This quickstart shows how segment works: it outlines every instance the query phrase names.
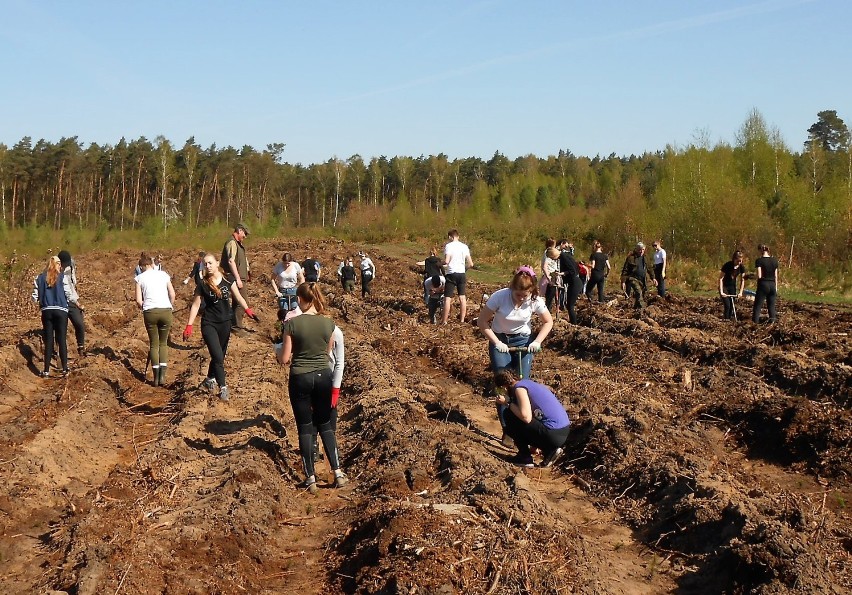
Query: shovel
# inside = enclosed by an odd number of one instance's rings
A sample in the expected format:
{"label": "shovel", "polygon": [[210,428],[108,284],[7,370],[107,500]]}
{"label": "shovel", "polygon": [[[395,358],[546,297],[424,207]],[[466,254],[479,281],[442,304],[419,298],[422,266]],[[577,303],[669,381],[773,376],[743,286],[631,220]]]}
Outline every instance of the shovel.
{"label": "shovel", "polygon": [[724,294],[723,292],[722,296],[723,298],[727,298],[731,300],[731,304],[732,308],[734,322],[738,322],[736,309],[735,305],[736,295]]}

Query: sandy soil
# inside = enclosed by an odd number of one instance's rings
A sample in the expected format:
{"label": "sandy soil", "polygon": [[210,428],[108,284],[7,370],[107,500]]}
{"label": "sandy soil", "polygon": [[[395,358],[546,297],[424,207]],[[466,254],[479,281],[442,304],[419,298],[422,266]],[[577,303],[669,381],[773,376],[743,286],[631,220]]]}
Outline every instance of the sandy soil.
{"label": "sandy soil", "polygon": [[[39,379],[42,356],[39,316],[14,287],[3,294],[16,314],[0,331],[0,586],[3,593],[489,593],[846,593],[852,589],[849,448],[852,437],[852,309],[781,302],[778,325],[723,322],[717,301],[694,298],[655,299],[641,317],[622,299],[607,305],[582,303],[577,327],[560,318],[533,367],[533,378],[555,388],[574,422],[566,453],[552,469],[516,469],[504,460],[513,453],[501,446],[490,392],[485,341],[471,323],[429,326],[416,265],[375,252],[378,274],[372,299],[343,295],[333,277],[334,263],[362,246],[319,242],[249,244],[256,276],[245,293],[263,320],[245,337],[233,337],[226,365],[233,398],[223,405],[199,389],[208,358],[198,332],[186,343],[179,337],[188,313],[189,289],[179,284],[168,386],[155,388],[146,380],[147,337],[133,299],[131,273],[135,253],[88,253],[77,257],[88,330],[88,356],[73,360],[69,378]],[[340,451],[352,484],[335,490],[323,462],[318,496],[297,487],[302,475],[284,371],[274,360],[275,308],[266,272],[283,250],[322,256],[331,313],[347,337],[347,366],[340,406]],[[165,254],[176,282],[183,279],[193,259],[192,249]],[[470,282],[470,318],[476,317],[481,295],[497,288]]]}

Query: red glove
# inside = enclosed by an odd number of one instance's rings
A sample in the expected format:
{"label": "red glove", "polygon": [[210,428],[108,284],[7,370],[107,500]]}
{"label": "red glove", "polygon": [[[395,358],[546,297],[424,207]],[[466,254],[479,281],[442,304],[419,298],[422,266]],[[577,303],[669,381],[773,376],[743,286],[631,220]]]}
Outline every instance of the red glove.
{"label": "red glove", "polygon": [[332,388],[331,395],[331,404],[332,408],[336,407],[338,403],[338,401],[340,394],[340,388]]}
{"label": "red glove", "polygon": [[246,282],[251,282],[252,280],[252,276],[250,270],[247,274]]}
{"label": "red glove", "polygon": [[258,317],[257,316],[251,308],[246,308],[245,310],[245,314],[250,318],[256,321],[258,321]]}
{"label": "red glove", "polygon": [[183,338],[184,340],[188,340],[191,336],[193,332],[193,325],[189,324],[187,324],[183,332]]}

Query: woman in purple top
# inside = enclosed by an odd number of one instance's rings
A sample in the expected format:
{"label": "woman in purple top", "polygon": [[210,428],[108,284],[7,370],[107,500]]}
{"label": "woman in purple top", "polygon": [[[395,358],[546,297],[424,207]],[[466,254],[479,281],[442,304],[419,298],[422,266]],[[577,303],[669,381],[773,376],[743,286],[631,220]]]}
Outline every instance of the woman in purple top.
{"label": "woman in purple top", "polygon": [[499,369],[495,376],[496,387],[506,389],[506,395],[499,394],[496,399],[498,404],[507,406],[505,411],[506,433],[514,439],[519,452],[510,462],[523,467],[534,467],[530,446],[538,448],[545,454],[541,467],[549,467],[563,452],[562,446],[567,439],[570,423],[567,413],[559,400],[547,386],[527,379],[519,380],[516,372],[511,367]]}

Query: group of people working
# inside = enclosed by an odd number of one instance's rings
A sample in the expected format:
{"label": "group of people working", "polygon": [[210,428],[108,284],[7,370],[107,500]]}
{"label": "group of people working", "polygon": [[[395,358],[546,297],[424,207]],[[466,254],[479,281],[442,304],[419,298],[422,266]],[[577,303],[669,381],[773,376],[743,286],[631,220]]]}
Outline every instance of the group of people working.
{"label": "group of people working", "polygon": [[[760,244],[757,249],[761,256],[755,260],[755,272],[757,283],[752,311],[752,322],[759,323],[764,303],[768,311],[768,322],[776,322],[777,314],[776,303],[779,265],[777,259],[771,256],[769,248],[766,244]],[[740,250],[736,250],[732,255],[731,259],[723,265],[720,271],[718,288],[720,297],[723,304],[723,319],[737,319],[735,301],[744,294],[746,279],[749,275],[744,264],[744,253]]]}
{"label": "group of people working", "polygon": [[[478,328],[488,340],[489,363],[499,392],[496,402],[506,444],[514,444],[518,451],[511,461],[523,467],[533,466],[533,452],[540,452],[547,467],[562,453],[570,422],[562,404],[549,388],[529,379],[534,357],[553,328],[552,304],[567,308],[571,322],[576,322],[576,300],[582,294],[604,301],[604,284],[612,266],[597,240],[588,264],[574,260],[574,247],[569,241],[548,239],[540,265],[541,280],[531,266],[517,268],[508,286],[489,295],[477,318]],[[298,263],[286,252],[272,270],[272,283],[280,310],[282,337],[275,350],[278,363],[290,366],[289,395],[297,425],[300,452],[306,476],[304,486],[311,492],[318,490],[314,466],[319,435],[334,473],[333,485],[340,487],[348,481],[340,466],[336,438],[336,415],[344,364],[343,333],[325,313],[325,302],[318,283],[322,268],[315,258]],[[201,335],[211,357],[202,388],[216,392],[222,402],[230,399],[224,362],[232,330],[241,328],[243,315],[258,319],[240,291],[251,276],[243,240],[249,235],[248,229],[239,223],[224,245],[221,259],[202,251],[183,284],[195,283],[193,300],[182,338],[191,338],[196,318],[202,313]],[[50,258],[44,271],[35,281],[33,297],[41,307],[45,349],[43,377],[49,377],[54,348],[58,349],[62,375],[68,373],[66,337],[69,318],[74,326],[79,355],[84,355],[85,330],[77,286],[76,268],[70,254],[65,250]],[[141,254],[135,276],[136,301],[142,311],[149,342],[148,361],[153,369],[154,386],[166,383],[168,364],[168,342],[176,292],[160,258]],[[425,268],[424,295],[432,322],[437,324],[437,310],[443,306],[442,323],[447,324],[454,296],[459,295],[460,321],[466,317],[466,270],[474,266],[468,246],[459,240],[458,230],[452,229],[441,258],[436,247],[421,264]],[[636,305],[642,307],[648,279],[665,296],[666,255],[659,242],[654,242],[655,262],[645,261],[645,246],[640,241],[626,259],[621,274],[622,291],[635,296]],[[764,301],[768,305],[770,321],[774,321],[778,264],[764,244],[755,265],[758,282],[753,317],[756,323]],[[746,273],[742,252],[737,251],[721,270],[719,285],[727,319],[735,315],[734,298],[743,294]],[[376,266],[365,253],[359,252],[363,296],[367,296]],[[355,280],[354,259],[348,257],[337,270],[344,291],[352,292]],[[534,333],[533,316],[540,318]]]}

